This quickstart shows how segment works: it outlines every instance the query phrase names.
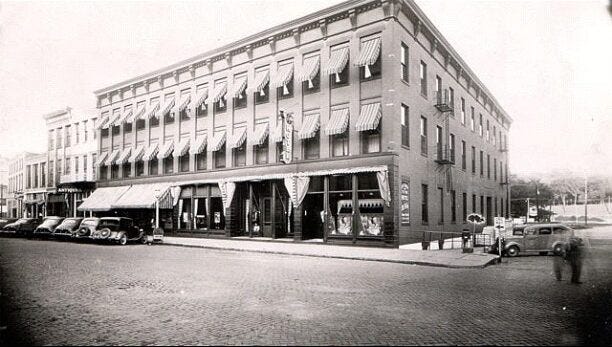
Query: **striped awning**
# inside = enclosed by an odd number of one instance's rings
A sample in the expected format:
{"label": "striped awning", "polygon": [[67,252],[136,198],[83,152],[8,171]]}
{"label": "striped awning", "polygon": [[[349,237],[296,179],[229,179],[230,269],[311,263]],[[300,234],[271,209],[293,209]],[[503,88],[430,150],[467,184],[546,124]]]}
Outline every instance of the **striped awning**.
{"label": "striped awning", "polygon": [[208,97],[208,88],[203,88],[202,90],[198,91],[198,92],[195,99],[193,101],[191,107],[194,109],[201,106],[206,100]]}
{"label": "striped awning", "polygon": [[101,153],[96,163],[95,164],[96,166],[100,166],[104,165],[104,164],[109,153],[108,152],[105,152]]}
{"label": "striped awning", "polygon": [[326,126],[325,131],[326,135],[336,135],[341,134],[345,132],[348,126],[349,120],[349,108],[342,108],[344,109],[333,110],[331,113],[330,119]]}
{"label": "striped awning", "polygon": [[163,108],[162,106],[158,112],[158,113],[157,117],[160,119],[172,109],[175,105],[175,98],[173,97],[169,97],[164,103]]}
{"label": "striped awning", "polygon": [[261,146],[265,141],[268,136],[269,132],[269,124],[267,123],[256,124],[254,135],[253,133],[253,144],[257,146]]}
{"label": "striped awning", "polygon": [[165,142],[159,151],[157,155],[157,158],[161,160],[167,157],[171,154],[174,149],[174,141],[172,140]]}
{"label": "striped awning", "polygon": [[235,98],[239,98],[246,88],[247,84],[247,76],[245,75],[240,77],[239,77],[234,80],[234,88],[232,93],[232,97]]}
{"label": "striped awning", "polygon": [[148,119],[150,119],[155,116],[160,107],[160,105],[159,101],[154,102],[156,103],[151,104],[149,109],[146,114],[145,118]]}
{"label": "striped awning", "polygon": [[255,82],[253,86],[253,92],[261,92],[269,82],[269,70],[265,70],[261,71],[257,71],[255,78]]}
{"label": "striped awning", "polygon": [[271,88],[277,88],[282,87],[288,84],[291,80],[293,76],[294,69],[293,67],[293,63],[289,63],[291,64],[287,64],[280,66],[279,67],[275,78],[271,83]]}
{"label": "striped awning", "polygon": [[146,184],[136,184],[129,186],[129,189],[122,194],[111,203],[111,209],[154,209],[157,200],[161,201],[160,202],[159,208],[172,208],[171,204],[168,206],[162,202],[167,196],[171,194],[170,191],[171,184],[167,183],[150,183]]}
{"label": "striped awning", "polygon": [[126,123],[131,123],[131,121],[127,121],[129,117],[131,119],[133,115],[133,113],[132,109],[127,109],[129,110],[124,111],[121,117],[116,121],[115,125],[120,125]]}
{"label": "striped awning", "polygon": [[225,131],[221,131],[216,134],[211,138],[209,139],[210,143],[208,145],[211,151],[216,151],[220,150],[223,145],[225,144],[226,138],[226,133]]}
{"label": "striped awning", "polygon": [[212,97],[212,102],[215,103],[217,102],[225,96],[227,92],[227,83],[225,82],[221,82],[215,86]]}
{"label": "striped awning", "polygon": [[114,165],[116,162],[121,153],[121,150],[117,149],[118,150],[113,150],[105,162],[105,165],[108,166]]}
{"label": "striped awning", "polygon": [[191,99],[191,94],[189,93],[182,95],[180,101],[178,109],[178,112],[182,112],[189,104]]}
{"label": "striped awning", "polygon": [[126,113],[125,111],[124,118],[122,119],[122,123],[133,123],[136,118],[134,111],[130,109]]}
{"label": "striped awning", "polygon": [[276,142],[281,142],[283,139],[283,129],[282,122],[278,122],[274,128],[271,135],[271,141]]}
{"label": "striped awning", "polygon": [[174,149],[173,156],[178,157],[185,155],[189,150],[190,144],[190,140],[188,137],[186,138],[181,139],[177,145]]}
{"label": "striped awning", "polygon": [[133,163],[142,160],[143,157],[145,152],[145,146],[141,145],[139,146],[137,146],[135,150],[132,153],[129,159],[129,162]]}
{"label": "striped awning", "polygon": [[106,129],[112,126],[116,125],[118,125],[114,123],[121,117],[121,113],[119,112],[114,112],[109,118],[108,122],[105,123],[102,127],[102,129]]}
{"label": "striped awning", "polygon": [[315,56],[309,57],[304,60],[302,68],[300,72],[296,77],[297,82],[302,82],[314,79],[319,71],[320,65],[320,56]]}
{"label": "striped awning", "polygon": [[377,128],[379,124],[380,120],[382,116],[381,107],[381,103],[373,103],[371,104],[366,104],[361,106],[360,114],[357,120],[356,129],[359,131],[364,131],[373,130]]}
{"label": "striped awning", "polygon": [[102,129],[106,124],[109,120],[109,116],[107,115],[108,116],[104,116],[97,125],[96,128],[97,129]]}
{"label": "striped awning", "polygon": [[246,127],[240,127],[242,128],[238,128],[234,129],[233,135],[231,137],[229,143],[230,148],[237,148],[241,146],[245,142],[246,138]]}
{"label": "striped awning", "polygon": [[76,210],[83,211],[108,211],[112,209],[111,205],[123,195],[131,187],[128,185],[126,186],[106,187],[98,188],[88,197],[81,204]]}
{"label": "striped awning", "polygon": [[325,74],[329,75],[334,74],[338,74],[342,72],[346,66],[349,58],[349,51],[348,47],[338,49],[334,50],[331,53],[329,64],[325,70]]}
{"label": "striped awning", "polygon": [[305,117],[300,130],[298,133],[298,139],[303,140],[308,139],[314,137],[319,129],[320,124],[319,120],[320,116],[319,114],[313,114]]}
{"label": "striped awning", "polygon": [[142,158],[142,160],[147,161],[154,159],[159,150],[159,146],[157,143],[153,143],[146,149]]}
{"label": "striped awning", "polygon": [[117,165],[122,165],[126,163],[130,157],[131,156],[132,148],[127,148],[123,150],[121,154],[117,160]]}
{"label": "striped awning", "polygon": [[140,105],[142,106],[137,107],[137,109],[135,113],[133,115],[133,119],[132,121],[140,119],[145,113],[146,109],[146,105],[144,104]]}
{"label": "striped awning", "polygon": [[356,66],[360,66],[373,65],[377,60],[380,54],[381,46],[381,42],[380,38],[376,38],[367,41],[362,44],[361,50],[357,59],[354,64]]}
{"label": "striped awning", "polygon": [[206,147],[207,143],[207,137],[208,136],[204,135],[203,136],[197,137],[194,142],[193,146],[190,147],[190,154],[194,154],[193,155],[202,153]]}

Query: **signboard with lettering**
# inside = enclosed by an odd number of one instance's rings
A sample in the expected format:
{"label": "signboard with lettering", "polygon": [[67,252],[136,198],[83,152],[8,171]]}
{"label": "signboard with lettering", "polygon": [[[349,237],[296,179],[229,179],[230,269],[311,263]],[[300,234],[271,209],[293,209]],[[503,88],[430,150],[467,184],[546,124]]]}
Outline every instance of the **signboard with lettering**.
{"label": "signboard with lettering", "polygon": [[410,191],[409,182],[402,182],[400,188],[401,213],[401,224],[410,224]]}
{"label": "signboard with lettering", "polygon": [[281,110],[281,115],[283,122],[283,137],[282,146],[281,161],[286,164],[290,164],[292,160],[293,146],[293,117],[291,113],[284,114]]}

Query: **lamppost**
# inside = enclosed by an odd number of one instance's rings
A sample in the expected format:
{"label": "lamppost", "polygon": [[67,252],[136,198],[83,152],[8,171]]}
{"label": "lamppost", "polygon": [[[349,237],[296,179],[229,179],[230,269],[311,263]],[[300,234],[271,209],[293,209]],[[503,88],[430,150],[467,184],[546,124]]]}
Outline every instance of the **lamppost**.
{"label": "lamppost", "polygon": [[155,229],[158,229],[159,227],[159,199],[160,191],[159,189],[155,189]]}

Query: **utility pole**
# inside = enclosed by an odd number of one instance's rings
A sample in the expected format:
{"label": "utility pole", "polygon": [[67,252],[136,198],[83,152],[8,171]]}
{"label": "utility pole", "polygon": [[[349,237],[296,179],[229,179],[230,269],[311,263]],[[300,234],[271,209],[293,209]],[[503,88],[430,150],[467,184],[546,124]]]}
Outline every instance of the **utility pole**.
{"label": "utility pole", "polygon": [[530,204],[529,206],[530,201],[530,198],[526,198],[527,204],[527,210],[525,223],[528,223],[530,210]]}
{"label": "utility pole", "polygon": [[585,215],[584,217],[584,221],[585,227],[587,224],[587,213],[588,207],[587,209],[588,201],[588,178],[585,174],[585,180],[584,193],[585,197],[584,208]]}

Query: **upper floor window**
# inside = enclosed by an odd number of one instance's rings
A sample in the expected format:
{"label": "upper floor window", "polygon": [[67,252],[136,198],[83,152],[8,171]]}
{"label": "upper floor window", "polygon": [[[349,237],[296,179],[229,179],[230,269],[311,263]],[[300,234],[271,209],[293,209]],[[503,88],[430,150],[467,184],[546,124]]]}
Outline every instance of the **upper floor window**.
{"label": "upper floor window", "polygon": [[423,116],[421,116],[420,127],[421,148],[421,154],[426,155],[428,154],[428,149],[427,128],[427,120],[428,119]]}
{"label": "upper floor window", "polygon": [[255,75],[254,92],[255,103],[258,104],[267,103],[269,100],[269,92],[270,88],[269,83],[270,76],[268,67],[263,67],[265,68],[260,68],[255,71]]}
{"label": "upper floor window", "polygon": [[369,37],[361,39],[361,49],[356,64],[359,68],[361,81],[379,78],[381,77],[381,73],[382,65],[380,56],[381,46],[381,41],[380,37]]}
{"label": "upper floor window", "polygon": [[320,155],[320,131],[317,130],[315,134],[311,137],[303,140],[304,154],[304,159],[308,160],[311,159],[318,159]]}
{"label": "upper floor window", "polygon": [[454,165],[455,161],[455,136],[454,134],[450,134],[449,139],[449,146],[450,156],[450,160]]}
{"label": "upper floor window", "polygon": [[475,130],[475,111],[474,107],[471,107],[471,124],[470,122],[471,131],[474,132]]}
{"label": "upper floor window", "polygon": [[332,156],[334,157],[347,156],[349,153],[349,142],[348,131],[344,131],[343,133],[332,135],[331,138]]}
{"label": "upper floor window", "polygon": [[52,130],[51,129],[48,133],[48,150],[53,150],[54,148],[54,131]]}
{"label": "upper floor window", "polygon": [[267,137],[266,140],[260,145],[256,145],[254,146],[255,158],[255,163],[258,164],[267,164],[268,162],[268,152],[269,142]]}
{"label": "upper floor window", "polygon": [[401,77],[405,82],[409,82],[409,64],[408,66],[409,58],[409,51],[408,46],[404,43],[402,41],[401,46],[401,54],[400,58],[401,68]]}
{"label": "upper floor window", "polygon": [[218,151],[214,152],[214,167],[217,168],[225,168],[226,166],[226,144],[224,143]]}
{"label": "upper floor window", "polygon": [[303,60],[303,68],[302,72],[299,76],[299,81],[302,81],[302,89],[304,94],[310,94],[315,93],[320,91],[320,81],[321,77],[320,64],[320,56],[318,52],[304,55]]}
{"label": "upper floor window", "polygon": [[83,123],[83,141],[86,142],[88,141],[88,123],[89,122],[85,121]]}
{"label": "upper floor window", "polygon": [[206,100],[208,96],[208,85],[201,85],[197,87],[196,98],[194,104],[195,108],[196,118],[206,117],[208,114],[208,108]]}
{"label": "upper floor window", "polygon": [[483,135],[483,118],[482,114],[479,114],[479,134],[481,138]]}
{"label": "upper floor window", "polygon": [[56,148],[59,149],[63,148],[62,127],[55,130],[56,136]]}
{"label": "upper floor window", "polygon": [[466,124],[466,113],[465,106],[466,108],[465,101],[465,100],[462,96],[461,101],[461,124],[464,125]]}
{"label": "upper floor window", "polygon": [[276,87],[278,99],[285,99],[293,97],[294,93],[294,79],[293,77],[294,73],[293,62],[280,62],[278,68],[276,77],[274,83],[274,87]]}
{"label": "upper floor window", "polygon": [[489,142],[490,140],[490,123],[488,119],[486,122],[486,141]]}
{"label": "upper floor window", "polygon": [[405,105],[401,104],[401,142],[402,146],[406,146],[408,147],[410,146],[409,139],[409,107]]}
{"label": "upper floor window", "polygon": [[462,170],[466,170],[467,165],[466,152],[466,142],[464,141],[462,141],[461,158],[462,156]]}
{"label": "upper floor window", "polygon": [[245,73],[234,76],[234,90],[232,93],[233,105],[234,109],[246,108],[247,104],[247,93],[246,95],[247,77]]}
{"label": "upper floor window", "polygon": [[75,138],[75,144],[78,144],[80,140],[79,122],[74,124]]}
{"label": "upper floor window", "polygon": [[71,145],[71,127],[70,125],[66,125],[64,129],[65,131],[65,147],[70,147]]}
{"label": "upper floor window", "polygon": [[180,103],[179,108],[179,118],[181,121],[185,121],[190,119],[189,103],[190,103],[191,99],[190,90],[186,89],[188,90],[185,90],[181,91]]}
{"label": "upper floor window", "polygon": [[330,54],[330,59],[328,69],[330,76],[330,84],[331,88],[341,87],[349,84],[349,69],[348,67],[350,63],[349,50],[348,46],[345,44],[342,45],[331,47]]}
{"label": "upper floor window", "polygon": [[214,114],[224,113],[227,109],[227,101],[226,97],[227,91],[227,81],[215,81],[215,87],[213,93],[212,99],[213,105],[213,110]]}
{"label": "upper floor window", "polygon": [[420,65],[420,79],[421,93],[423,96],[427,96],[428,89],[427,82],[427,64],[421,60]]}

